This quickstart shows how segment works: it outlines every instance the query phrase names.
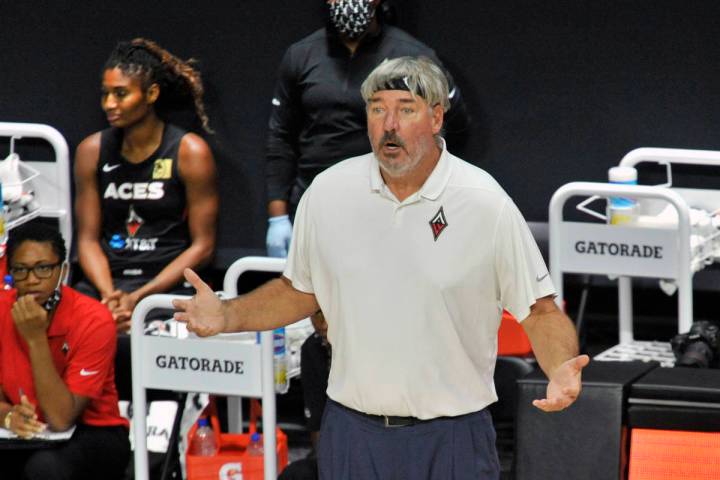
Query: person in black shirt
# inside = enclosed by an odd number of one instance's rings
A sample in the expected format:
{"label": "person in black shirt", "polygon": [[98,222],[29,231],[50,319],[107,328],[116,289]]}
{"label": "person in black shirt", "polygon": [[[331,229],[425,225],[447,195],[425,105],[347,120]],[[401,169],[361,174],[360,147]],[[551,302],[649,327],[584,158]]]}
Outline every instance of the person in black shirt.
{"label": "person in black shirt", "polygon": [[[369,152],[371,148],[367,137],[365,104],[360,94],[360,84],[382,60],[405,56],[426,56],[441,65],[434,51],[407,33],[382,21],[382,0],[332,0],[327,2],[330,14],[328,25],[290,46],[285,53],[281,63],[273,97],[267,144],[266,180],[268,196],[269,226],[266,239],[266,245],[269,256],[286,257],[292,229],[291,218],[302,194],[318,173],[342,160]],[[451,107],[448,113],[446,137],[462,136],[467,129],[468,118],[460,92],[449,75]]]}
{"label": "person in black shirt", "polygon": [[76,285],[79,290],[99,298],[109,306],[120,332],[129,329],[131,312],[138,301],[150,294],[167,292],[180,287],[184,268],[202,266],[211,258],[215,244],[218,198],[215,180],[215,164],[209,146],[198,134],[188,132],[166,121],[167,113],[190,106],[205,131],[210,132],[202,100],[203,89],[199,74],[190,64],[179,59],[150,40],[136,39],[118,44],[103,69],[101,104],[111,128],[87,137],[77,148],[75,164],[76,199],[75,209],[78,226],[78,249],[80,265],[87,281]]}

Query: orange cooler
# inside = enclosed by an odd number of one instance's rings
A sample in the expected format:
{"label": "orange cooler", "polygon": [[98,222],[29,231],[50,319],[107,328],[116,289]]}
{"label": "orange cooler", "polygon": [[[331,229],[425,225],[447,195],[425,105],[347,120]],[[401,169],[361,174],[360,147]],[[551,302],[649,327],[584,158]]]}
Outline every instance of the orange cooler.
{"label": "orange cooler", "polygon": [[[186,456],[187,480],[264,480],[264,456],[249,455],[246,450],[250,442],[250,437],[256,430],[256,420],[259,408],[254,399],[251,411],[250,427],[248,433],[221,433],[213,402],[209,408],[210,414],[210,424],[216,436],[216,442],[219,447],[218,454],[211,456],[196,456],[189,453]],[[288,465],[288,446],[287,437],[278,427],[276,431],[277,447],[277,470],[278,474]],[[188,435],[189,445],[197,429],[197,424],[192,427]]]}

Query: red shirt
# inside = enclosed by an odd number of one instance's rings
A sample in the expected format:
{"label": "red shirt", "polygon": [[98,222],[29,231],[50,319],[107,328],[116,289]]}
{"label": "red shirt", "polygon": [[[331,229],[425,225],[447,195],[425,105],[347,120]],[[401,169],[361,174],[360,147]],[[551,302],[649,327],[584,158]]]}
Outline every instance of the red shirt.
{"label": "red shirt", "polygon": [[[118,396],[115,384],[114,364],[116,348],[116,328],[109,310],[99,302],[63,285],[61,298],[47,332],[48,341],[55,368],[69,390],[74,394],[90,398],[90,402],[80,416],[79,423],[96,426],[128,425],[127,420],[120,416],[118,408]],[[0,292],[0,386],[6,398],[15,405],[20,402],[19,394],[20,388],[34,405],[38,405],[27,344],[16,329],[10,310],[16,299],[16,290]],[[38,407],[38,415],[42,417],[42,410]]]}

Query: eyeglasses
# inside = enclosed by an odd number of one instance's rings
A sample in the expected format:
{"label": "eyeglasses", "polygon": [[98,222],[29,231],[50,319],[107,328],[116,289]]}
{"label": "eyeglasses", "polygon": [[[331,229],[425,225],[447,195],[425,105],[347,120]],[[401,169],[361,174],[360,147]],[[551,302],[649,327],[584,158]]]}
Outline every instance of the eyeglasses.
{"label": "eyeglasses", "polygon": [[41,264],[30,267],[11,267],[9,270],[15,281],[21,281],[26,280],[31,270],[37,279],[48,279],[52,274],[54,269],[62,264],[61,262],[50,264]]}

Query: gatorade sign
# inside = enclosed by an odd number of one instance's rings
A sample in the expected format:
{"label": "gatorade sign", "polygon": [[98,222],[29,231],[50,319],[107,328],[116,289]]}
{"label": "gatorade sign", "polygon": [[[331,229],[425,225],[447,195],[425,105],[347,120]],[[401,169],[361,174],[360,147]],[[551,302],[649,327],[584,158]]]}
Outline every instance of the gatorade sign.
{"label": "gatorade sign", "polygon": [[636,276],[658,278],[673,278],[677,275],[678,257],[677,231],[673,229],[639,228],[611,225],[574,222],[564,222],[561,226],[560,238],[553,238],[552,242],[560,242],[562,251],[560,266],[565,272]]}
{"label": "gatorade sign", "polygon": [[153,387],[179,391],[193,391],[232,395],[241,392],[248,396],[261,396],[261,348],[258,344],[235,341],[217,337],[209,338],[194,338],[180,339],[164,337],[148,337],[144,338],[143,358],[143,380]]}
{"label": "gatorade sign", "polygon": [[580,254],[595,255],[605,255],[626,257],[663,259],[663,247],[658,245],[638,244],[630,244],[619,242],[610,242],[587,240],[578,240],[575,244],[575,251]]}

